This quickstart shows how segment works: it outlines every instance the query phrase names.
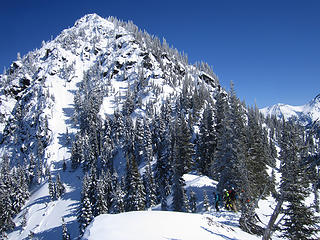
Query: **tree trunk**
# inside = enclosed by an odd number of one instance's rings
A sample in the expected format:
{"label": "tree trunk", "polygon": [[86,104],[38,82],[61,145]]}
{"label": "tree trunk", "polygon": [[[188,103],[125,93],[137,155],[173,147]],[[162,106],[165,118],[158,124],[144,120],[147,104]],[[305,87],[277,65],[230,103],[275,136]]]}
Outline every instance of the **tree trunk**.
{"label": "tree trunk", "polygon": [[274,224],[281,210],[282,205],[284,201],[283,197],[281,195],[280,198],[277,204],[275,209],[274,209],[273,213],[270,218],[266,230],[265,228],[264,234],[262,240],[269,240],[274,230],[273,231]]}

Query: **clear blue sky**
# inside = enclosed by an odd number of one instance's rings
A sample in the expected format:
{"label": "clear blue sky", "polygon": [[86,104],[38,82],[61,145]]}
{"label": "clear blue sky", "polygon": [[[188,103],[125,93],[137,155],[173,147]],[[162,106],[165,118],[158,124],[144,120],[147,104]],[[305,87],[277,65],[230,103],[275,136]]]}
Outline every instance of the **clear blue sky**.
{"label": "clear blue sky", "polygon": [[212,0],[180,1],[168,0],[156,1],[148,0],[144,1],[124,0],[119,1],[97,0],[15,0],[15,1],[1,1],[0,20],[0,71],[14,60],[19,52],[23,55],[32,50],[41,46],[42,40],[50,40],[51,36],[55,37],[64,29],[73,25],[77,19],[88,13],[96,13],[103,17],[115,16],[123,20],[131,20],[140,28],[144,29],[160,38],[165,37],[168,43],[179,50],[188,54],[190,63],[203,60],[211,65],[225,88],[229,87],[231,81],[235,82],[235,88],[239,97],[245,100],[249,105],[253,105],[255,101],[260,108],[277,103],[285,103],[293,105],[303,105],[320,93],[320,0]]}

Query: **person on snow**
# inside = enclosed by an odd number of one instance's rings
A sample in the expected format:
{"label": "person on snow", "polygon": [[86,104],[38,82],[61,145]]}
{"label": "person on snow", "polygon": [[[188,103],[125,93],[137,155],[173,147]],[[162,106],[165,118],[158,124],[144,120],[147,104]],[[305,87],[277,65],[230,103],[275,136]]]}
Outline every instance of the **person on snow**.
{"label": "person on snow", "polygon": [[231,208],[231,204],[229,192],[225,189],[223,191],[223,199],[225,203],[225,206],[226,210],[230,210]]}
{"label": "person on snow", "polygon": [[235,212],[237,212],[237,205],[236,200],[237,202],[237,197],[238,197],[236,192],[233,187],[229,192],[229,196],[231,205],[231,209]]}
{"label": "person on snow", "polygon": [[219,211],[220,198],[220,194],[216,192],[214,193],[215,197],[215,208],[218,213]]}

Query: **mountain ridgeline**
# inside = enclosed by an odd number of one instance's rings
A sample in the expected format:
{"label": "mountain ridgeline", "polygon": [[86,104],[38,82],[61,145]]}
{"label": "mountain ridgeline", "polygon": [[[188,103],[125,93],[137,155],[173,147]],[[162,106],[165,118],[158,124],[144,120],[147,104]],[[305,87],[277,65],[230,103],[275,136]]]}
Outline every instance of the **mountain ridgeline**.
{"label": "mountain ridgeline", "polygon": [[[59,201],[67,192],[78,191],[70,186],[81,179],[82,191],[73,199],[79,207],[70,215],[76,216],[80,231],[71,235],[82,234],[95,216],[105,213],[115,213],[144,210],[159,205],[162,210],[191,211],[184,185],[183,175],[190,172],[205,175],[218,181],[217,191],[234,188],[239,194],[241,217],[240,226],[250,233],[262,234],[264,230],[255,225],[254,216],[258,201],[271,195],[276,198],[280,196],[289,201],[289,186],[304,182],[311,183],[316,196],[319,177],[315,164],[310,174],[306,174],[308,164],[301,164],[318,153],[318,140],[305,134],[300,127],[279,121],[274,117],[263,117],[257,108],[248,107],[238,99],[232,85],[229,92],[223,89],[211,67],[205,63],[189,64],[187,56],[170,47],[167,43],[138,29],[132,22],[124,22],[112,17],[105,19],[91,13],[77,21],[73,27],[65,30],[52,41],[42,43],[42,47],[17,58],[0,77],[0,152],[2,160],[0,177],[0,230],[3,236],[19,225],[13,218],[20,212],[29,196],[29,190],[34,190],[48,182],[50,201]],[[281,190],[277,191],[275,175],[285,170],[276,166],[279,159],[288,171],[294,172],[298,179],[283,175]],[[309,185],[301,184],[302,200],[310,194]],[[289,224],[293,218],[287,217],[285,233],[291,234]],[[75,179],[64,184],[64,171],[69,171],[67,179]],[[307,145],[303,150],[295,149],[298,144]],[[67,239],[66,225],[62,223],[65,239]],[[296,155],[289,155],[290,147],[295,150]],[[306,139],[312,139],[312,148]],[[315,207],[320,205],[315,198]],[[295,163],[290,165],[289,157]],[[276,150],[280,145],[280,155]],[[295,199],[300,205],[301,199]]]}

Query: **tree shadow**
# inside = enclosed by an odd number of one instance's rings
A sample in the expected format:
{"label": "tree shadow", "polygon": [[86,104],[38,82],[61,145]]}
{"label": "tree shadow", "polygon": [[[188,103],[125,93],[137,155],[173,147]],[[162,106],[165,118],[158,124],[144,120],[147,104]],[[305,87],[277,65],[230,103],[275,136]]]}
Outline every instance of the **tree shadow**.
{"label": "tree shadow", "polygon": [[[60,226],[53,228],[37,233],[33,233],[33,234],[31,239],[44,240],[53,240],[62,239],[63,230],[62,229],[62,223]],[[76,220],[72,221],[70,221],[66,223],[67,230],[71,237],[71,239],[78,239],[79,235],[79,229],[78,224]],[[22,240],[28,240],[31,238],[29,237],[24,237],[26,238],[22,238]]]}
{"label": "tree shadow", "polygon": [[223,234],[217,233],[214,232],[202,226],[200,226],[202,229],[210,233],[210,234],[218,236],[228,240],[236,240],[236,238],[231,238]]}

